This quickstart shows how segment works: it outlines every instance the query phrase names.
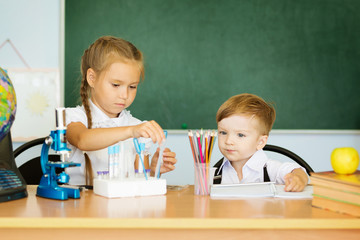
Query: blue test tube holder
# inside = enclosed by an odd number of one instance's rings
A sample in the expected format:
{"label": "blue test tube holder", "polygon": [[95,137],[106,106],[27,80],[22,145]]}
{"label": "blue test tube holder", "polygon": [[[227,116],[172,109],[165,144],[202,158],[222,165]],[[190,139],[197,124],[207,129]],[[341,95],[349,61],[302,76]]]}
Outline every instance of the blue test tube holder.
{"label": "blue test tube holder", "polygon": [[76,167],[82,165],[78,163],[68,162],[50,162],[48,159],[48,154],[50,147],[56,152],[65,153],[71,152],[69,151],[71,150],[67,148],[65,137],[66,130],[61,130],[51,131],[51,134],[46,139],[42,147],[40,160],[43,173],[40,183],[37,189],[37,196],[53,199],[62,200],[66,200],[69,198],[73,198],[75,199],[80,198],[80,192],[79,188],[72,188],[60,187],[57,183],[68,183],[70,177],[64,171],[57,175],[55,169],[57,168]]}

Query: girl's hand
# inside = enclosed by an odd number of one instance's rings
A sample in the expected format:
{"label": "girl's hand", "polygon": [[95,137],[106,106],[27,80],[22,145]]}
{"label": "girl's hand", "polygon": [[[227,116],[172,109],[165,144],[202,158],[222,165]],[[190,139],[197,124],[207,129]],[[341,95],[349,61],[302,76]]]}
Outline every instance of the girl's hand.
{"label": "girl's hand", "polygon": [[[163,163],[160,168],[160,172],[161,174],[164,173],[171,171],[173,171],[175,168],[174,164],[175,165],[177,161],[176,157],[176,153],[172,152],[171,151],[169,148],[165,148],[164,152],[163,153]],[[150,167],[151,171],[150,172],[150,176],[155,176],[155,172],[158,159],[159,155],[159,151],[160,149],[158,148],[153,157],[151,161],[151,165]]]}
{"label": "girl's hand", "polygon": [[153,121],[146,122],[138,125],[132,126],[132,134],[134,138],[144,137],[145,138],[151,138],[154,143],[161,143],[165,138],[164,132],[162,128],[161,128],[159,124],[152,120]]}
{"label": "girl's hand", "polygon": [[307,175],[302,169],[298,168],[299,169],[295,169],[290,173],[289,173],[284,177],[285,183],[285,189],[283,189],[287,192],[299,192],[303,191],[308,181],[308,177]]}

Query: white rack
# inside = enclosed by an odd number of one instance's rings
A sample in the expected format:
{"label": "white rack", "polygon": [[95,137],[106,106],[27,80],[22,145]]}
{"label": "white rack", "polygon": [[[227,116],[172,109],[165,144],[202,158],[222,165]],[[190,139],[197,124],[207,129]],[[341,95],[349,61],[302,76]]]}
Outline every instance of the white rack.
{"label": "white rack", "polygon": [[141,196],[147,196],[162,195],[166,194],[167,189],[166,188],[166,179],[158,179],[153,177],[149,177],[147,181],[145,178],[133,178],[124,180],[118,179],[104,179],[98,178],[94,179],[93,185],[93,189],[94,193],[108,198],[132,197]]}

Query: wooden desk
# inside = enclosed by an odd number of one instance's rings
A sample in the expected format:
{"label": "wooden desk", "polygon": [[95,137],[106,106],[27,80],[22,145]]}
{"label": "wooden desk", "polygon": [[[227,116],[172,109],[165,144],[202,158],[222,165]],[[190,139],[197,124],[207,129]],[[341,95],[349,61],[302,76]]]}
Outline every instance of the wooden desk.
{"label": "wooden desk", "polygon": [[251,239],[278,239],[282,237],[294,239],[323,239],[359,239],[360,233],[360,219],[347,215],[339,214],[311,207],[311,200],[295,200],[270,198],[238,200],[216,200],[206,196],[193,196],[193,185],[181,190],[168,190],[167,194],[163,196],[109,199],[94,194],[91,190],[83,191],[80,199],[71,199],[64,201],[46,199],[35,196],[37,186],[28,186],[29,197],[22,199],[8,202],[0,203],[0,233],[1,239],[44,239],[48,237],[54,239],[74,238],[103,240],[114,239],[175,239],[238,239],[244,237]]}

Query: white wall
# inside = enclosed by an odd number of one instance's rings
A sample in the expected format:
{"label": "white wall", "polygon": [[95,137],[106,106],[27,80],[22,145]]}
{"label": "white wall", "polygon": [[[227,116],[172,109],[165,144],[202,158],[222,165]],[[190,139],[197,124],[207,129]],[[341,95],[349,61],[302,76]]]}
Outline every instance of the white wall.
{"label": "white wall", "polygon": [[[0,7],[1,11],[0,18],[0,46],[5,40],[10,39],[27,63],[32,68],[59,68],[59,53],[60,31],[60,0],[0,0]],[[0,67],[5,68],[27,68],[19,57],[8,43],[0,51]]]}
{"label": "white wall", "polygon": [[[0,16],[0,44],[7,39],[11,39],[12,41],[28,63],[33,68],[55,68],[62,67],[62,60],[58,59],[63,57],[59,45],[62,44],[60,31],[63,31],[60,19],[63,1],[59,0],[0,0],[0,9],[2,10]],[[267,143],[281,146],[294,152],[307,161],[312,168],[316,171],[322,171],[331,170],[330,159],[331,152],[334,148],[345,146],[353,147],[360,151],[360,131],[313,131],[299,130],[293,131],[283,130],[273,130]],[[187,131],[170,130],[167,144],[177,155],[178,162],[176,166],[176,170],[162,176],[168,180],[168,184],[192,184],[194,179],[193,174],[193,160],[187,136]],[[0,66],[12,68],[24,68],[24,65],[8,44],[7,46],[0,51]],[[212,164],[222,157],[216,145],[212,157]],[[14,149],[23,143],[14,143]],[[27,158],[18,160],[20,165]],[[271,155],[272,158],[277,159],[281,156]]]}

